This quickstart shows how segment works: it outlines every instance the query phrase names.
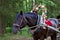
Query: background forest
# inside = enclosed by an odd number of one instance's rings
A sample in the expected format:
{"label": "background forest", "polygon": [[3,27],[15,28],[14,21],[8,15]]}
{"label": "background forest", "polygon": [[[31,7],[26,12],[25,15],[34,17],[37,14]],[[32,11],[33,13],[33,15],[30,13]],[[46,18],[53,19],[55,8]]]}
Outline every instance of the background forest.
{"label": "background forest", "polygon": [[[41,3],[41,4],[45,4],[47,6],[48,12],[47,12],[47,15],[49,19],[49,17],[56,17],[57,15],[60,15],[60,0],[0,0],[0,35],[5,36],[3,37],[4,39],[1,39],[1,40],[6,40],[7,38],[13,35],[9,33],[11,33],[11,27],[12,27],[13,22],[15,18],[15,16],[18,13],[22,10],[23,12],[28,12],[31,11],[31,10],[34,5]],[[23,29],[22,31],[17,33],[18,35],[24,35],[27,36],[27,37],[31,35],[28,33],[27,27]],[[38,14],[41,15],[40,12],[38,11]],[[27,34],[29,34],[28,36]],[[24,32],[23,32],[24,31]],[[14,36],[15,36],[15,35]],[[4,37],[5,37],[5,38]]]}

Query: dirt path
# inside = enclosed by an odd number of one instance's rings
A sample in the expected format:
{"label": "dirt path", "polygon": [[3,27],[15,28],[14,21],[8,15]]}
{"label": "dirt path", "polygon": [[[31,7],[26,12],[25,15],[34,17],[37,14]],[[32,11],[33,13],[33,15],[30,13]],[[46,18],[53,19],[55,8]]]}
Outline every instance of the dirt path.
{"label": "dirt path", "polygon": [[7,40],[34,40],[32,38],[28,38],[21,36],[23,37],[15,37],[17,38],[14,37]]}
{"label": "dirt path", "polygon": [[[13,37],[7,40],[33,40],[33,38],[29,38],[22,36],[20,37]],[[44,40],[51,40],[51,38],[49,37],[46,39]]]}
{"label": "dirt path", "polygon": [[[6,39],[1,38],[1,40],[3,39],[4,40],[33,40],[33,38],[31,37],[27,37],[20,35],[11,35],[7,37],[3,37]],[[51,40],[51,38],[49,37],[46,39],[44,40]],[[60,36],[59,38],[56,39],[59,40],[60,40]]]}

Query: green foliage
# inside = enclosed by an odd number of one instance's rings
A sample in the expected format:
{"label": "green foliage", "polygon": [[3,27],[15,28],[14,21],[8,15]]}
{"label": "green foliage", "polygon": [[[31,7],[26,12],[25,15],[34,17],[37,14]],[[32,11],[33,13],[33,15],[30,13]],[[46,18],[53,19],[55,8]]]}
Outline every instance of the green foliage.
{"label": "green foliage", "polygon": [[[26,27],[24,28],[16,33],[18,34],[16,35],[21,35],[27,37],[31,37],[31,35],[28,30],[28,27]],[[11,33],[11,27],[6,27],[6,33],[8,33],[6,34]],[[7,35],[7,36],[8,36],[9,35]]]}
{"label": "green foliage", "polygon": [[24,29],[20,31],[16,34],[19,34],[26,37],[31,37],[31,34],[29,32],[27,27],[24,27],[26,28],[22,28]]}
{"label": "green foliage", "polygon": [[23,0],[17,0],[19,1],[15,0],[3,0],[1,3],[0,9],[1,7],[0,11],[2,12],[0,14],[4,15],[3,16],[3,22],[5,27],[6,27],[10,26],[11,27],[14,19],[17,12],[21,12],[19,11],[23,9],[20,7],[24,7],[22,6],[21,6],[23,2],[21,1]]}
{"label": "green foliage", "polygon": [[6,33],[11,33],[11,27],[6,27]]}
{"label": "green foliage", "polygon": [[30,38],[31,38],[31,37],[18,34],[14,35],[10,33],[6,33],[6,34],[3,35],[5,36],[0,37],[1,40],[20,40],[22,38],[26,39],[27,37],[27,39]]}
{"label": "green foliage", "polygon": [[10,33],[11,29],[10,27],[6,27],[6,32],[8,32],[3,35],[5,36],[0,37],[1,40],[14,40],[15,39],[16,40],[18,38],[20,40],[21,37],[31,38],[32,37],[30,33],[28,33],[28,28],[26,27],[22,29],[24,30],[22,30],[16,34],[14,35]]}
{"label": "green foliage", "polygon": [[39,1],[36,0],[36,4],[37,4],[41,3],[46,5],[46,6],[50,5],[48,6],[56,6],[56,5],[53,1],[49,0],[37,0]]}

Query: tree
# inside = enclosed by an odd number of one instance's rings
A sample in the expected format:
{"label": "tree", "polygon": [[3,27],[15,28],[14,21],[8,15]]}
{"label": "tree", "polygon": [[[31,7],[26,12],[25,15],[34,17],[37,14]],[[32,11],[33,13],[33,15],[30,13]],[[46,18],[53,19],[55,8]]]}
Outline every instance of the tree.
{"label": "tree", "polygon": [[32,2],[32,6],[31,4],[32,8],[35,6],[35,0],[30,1]]}
{"label": "tree", "polygon": [[0,13],[0,35],[4,34],[4,30],[5,31],[4,29],[6,28],[4,28],[2,20],[2,15]]}

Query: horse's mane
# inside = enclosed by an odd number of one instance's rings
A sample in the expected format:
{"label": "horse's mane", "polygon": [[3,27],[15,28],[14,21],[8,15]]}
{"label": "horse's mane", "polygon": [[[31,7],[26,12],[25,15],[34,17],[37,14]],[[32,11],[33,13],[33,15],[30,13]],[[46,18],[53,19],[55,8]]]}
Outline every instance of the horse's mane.
{"label": "horse's mane", "polygon": [[30,14],[27,16],[31,15],[35,15],[36,16],[38,14],[31,12],[29,12],[23,13],[21,10],[18,14],[17,12],[16,19],[20,17],[21,15],[26,14]]}

